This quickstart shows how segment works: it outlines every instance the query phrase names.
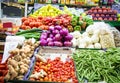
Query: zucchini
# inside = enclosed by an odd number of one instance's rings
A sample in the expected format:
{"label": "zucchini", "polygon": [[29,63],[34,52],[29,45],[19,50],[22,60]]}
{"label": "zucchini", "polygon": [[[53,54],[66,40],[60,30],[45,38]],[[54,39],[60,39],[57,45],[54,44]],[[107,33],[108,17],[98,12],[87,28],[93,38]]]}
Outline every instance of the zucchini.
{"label": "zucchini", "polygon": [[15,35],[21,35],[22,34],[35,32],[39,31],[43,32],[41,31],[43,30],[36,28],[28,30],[27,30],[15,33],[17,34]]}

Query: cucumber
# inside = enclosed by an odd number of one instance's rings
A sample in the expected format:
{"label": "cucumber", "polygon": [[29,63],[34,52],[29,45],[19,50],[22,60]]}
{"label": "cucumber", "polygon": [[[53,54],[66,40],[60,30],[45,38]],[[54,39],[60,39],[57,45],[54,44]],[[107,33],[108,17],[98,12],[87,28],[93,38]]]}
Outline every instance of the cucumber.
{"label": "cucumber", "polygon": [[36,31],[42,32],[42,30],[37,28],[32,29],[28,30],[27,30],[15,33],[17,34],[15,35],[19,35],[27,33],[38,32]]}

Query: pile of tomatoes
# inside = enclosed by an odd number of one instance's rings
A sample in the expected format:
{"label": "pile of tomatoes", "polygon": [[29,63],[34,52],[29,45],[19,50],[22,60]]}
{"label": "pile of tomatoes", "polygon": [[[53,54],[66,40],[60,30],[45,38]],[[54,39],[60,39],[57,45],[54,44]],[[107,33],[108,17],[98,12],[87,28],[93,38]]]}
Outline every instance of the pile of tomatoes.
{"label": "pile of tomatoes", "polygon": [[70,22],[72,18],[71,17],[71,16],[64,14],[66,15],[60,15],[56,17],[52,18],[54,17],[42,17],[40,16],[36,18],[30,17],[22,17],[21,21],[22,19],[22,21],[21,29],[28,30],[26,29],[39,28],[43,30],[48,30],[49,26],[53,26],[58,25],[62,26],[64,28],[69,28],[67,27],[71,26]]}
{"label": "pile of tomatoes", "polygon": [[76,78],[74,64],[73,59],[69,58],[68,59],[67,61],[63,62],[60,57],[57,57],[53,60],[49,59],[48,58],[47,63],[44,63],[38,60],[36,62],[33,73],[38,72],[42,69],[47,73],[47,76],[43,77],[45,78],[39,77],[38,79],[30,78],[30,80],[37,81],[53,82],[71,82],[70,79],[71,81],[72,79],[72,83],[78,83],[77,76]]}

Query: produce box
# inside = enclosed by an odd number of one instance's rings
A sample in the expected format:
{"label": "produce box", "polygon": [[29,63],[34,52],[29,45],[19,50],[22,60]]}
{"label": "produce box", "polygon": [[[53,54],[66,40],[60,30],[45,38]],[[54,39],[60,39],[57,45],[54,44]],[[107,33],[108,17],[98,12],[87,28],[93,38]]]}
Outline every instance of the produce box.
{"label": "produce box", "polygon": [[116,27],[120,26],[120,21],[105,21],[105,23],[107,23],[114,27]]}
{"label": "produce box", "polygon": [[38,53],[47,54],[67,54],[71,55],[73,51],[74,50],[76,50],[74,48],[66,47],[54,47],[46,46],[42,46]]}
{"label": "produce box", "polygon": [[78,76],[78,80],[81,81],[82,79],[86,79],[87,81],[87,83],[100,83],[102,82],[100,81],[105,81],[101,83],[118,83],[119,83],[120,79],[119,78],[120,75],[119,70],[119,61],[117,57],[120,57],[120,48],[110,48],[105,51],[101,50],[76,50],[76,51],[73,55],[74,62],[75,62],[77,74]]}
{"label": "produce box", "polygon": [[34,56],[36,53],[36,48],[38,45],[38,43],[34,42],[34,40],[32,39],[28,39],[30,40],[26,40],[24,41],[22,46],[18,46],[18,47],[14,49],[9,51],[9,54],[14,56],[9,57],[7,61],[8,68],[9,70],[6,76],[5,77],[6,82],[13,81],[11,82],[17,81],[19,82],[21,80],[28,80],[28,78],[33,67],[35,60],[35,56]]}
{"label": "produce box", "polygon": [[[63,48],[58,48],[44,47],[40,47],[38,54],[36,56],[36,62],[34,66],[33,72],[31,74],[29,78],[29,80],[34,81],[46,83],[46,82],[50,83],[48,82],[52,83],[56,82],[61,83],[67,82],[72,83],[72,82],[74,83],[78,83],[75,69],[74,62],[71,57],[71,55],[70,57],[71,53],[70,49],[67,49],[69,48],[63,50]],[[56,50],[58,51],[59,49],[59,52],[56,52]],[[42,59],[39,58],[41,57]],[[66,75],[65,73],[66,71]],[[68,74],[70,75],[67,75]]]}

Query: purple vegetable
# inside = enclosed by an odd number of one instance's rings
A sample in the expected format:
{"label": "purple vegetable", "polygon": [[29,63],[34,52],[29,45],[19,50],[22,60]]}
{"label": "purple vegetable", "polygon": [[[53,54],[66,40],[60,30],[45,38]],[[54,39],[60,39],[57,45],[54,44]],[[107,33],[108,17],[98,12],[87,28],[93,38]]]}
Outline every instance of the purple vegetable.
{"label": "purple vegetable", "polygon": [[56,25],[55,28],[56,29],[60,31],[61,29],[62,31],[62,27],[58,25]]}
{"label": "purple vegetable", "polygon": [[70,34],[69,33],[66,37],[65,35],[65,40],[67,41],[71,41],[73,38],[74,37]]}
{"label": "purple vegetable", "polygon": [[50,31],[46,31],[47,35],[48,36],[51,32]]}
{"label": "purple vegetable", "polygon": [[40,45],[43,46],[47,46],[47,41],[45,39],[41,39],[40,41]]}
{"label": "purple vegetable", "polygon": [[56,34],[54,38],[56,38],[53,40],[58,41],[62,39],[60,38],[62,38],[60,34]]}
{"label": "purple vegetable", "polygon": [[54,46],[54,43],[52,42],[48,42],[48,46]]}
{"label": "purple vegetable", "polygon": [[50,26],[49,29],[51,31],[55,30],[54,29],[54,26]]}
{"label": "purple vegetable", "polygon": [[62,42],[58,41],[54,41],[54,45],[60,47],[64,46],[63,45]]}
{"label": "purple vegetable", "polygon": [[52,38],[54,37],[53,34],[50,34],[49,37]]}
{"label": "purple vegetable", "polygon": [[53,30],[52,33],[54,35],[58,34],[60,32],[57,30]]}
{"label": "purple vegetable", "polygon": [[47,36],[47,34],[48,33],[44,32],[40,35],[44,35]]}
{"label": "purple vegetable", "polygon": [[60,31],[60,35],[65,36],[70,32],[65,28],[61,30]]}
{"label": "purple vegetable", "polygon": [[72,42],[68,41],[65,41],[64,44],[64,46],[69,47],[73,46],[72,45]]}
{"label": "purple vegetable", "polygon": [[54,40],[51,38],[47,38],[47,42],[50,42]]}
{"label": "purple vegetable", "polygon": [[47,39],[47,35],[43,35],[43,33],[40,38],[41,39]]}

